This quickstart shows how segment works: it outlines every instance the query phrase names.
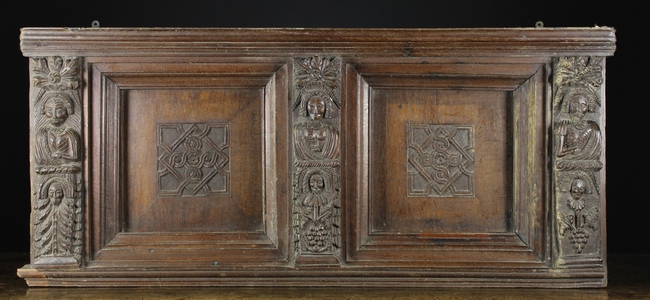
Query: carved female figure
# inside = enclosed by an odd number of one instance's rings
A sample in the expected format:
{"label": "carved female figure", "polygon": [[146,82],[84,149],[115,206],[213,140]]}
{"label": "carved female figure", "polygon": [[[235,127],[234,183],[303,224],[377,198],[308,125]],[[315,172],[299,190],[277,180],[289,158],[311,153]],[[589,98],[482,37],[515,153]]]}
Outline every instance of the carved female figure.
{"label": "carved female figure", "polygon": [[80,138],[79,134],[72,129],[64,125],[69,115],[74,114],[74,108],[71,100],[62,93],[53,92],[44,95],[41,108],[41,112],[49,122],[49,124],[45,124],[36,132],[35,151],[35,159],[39,164],[48,165],[59,165],[64,161],[74,161],[79,159],[79,150]]}
{"label": "carved female figure", "polygon": [[337,129],[324,121],[324,118],[327,113],[326,106],[325,95],[320,92],[311,94],[307,103],[307,113],[310,120],[295,125],[294,130],[294,136],[295,150],[298,160],[328,160],[337,159],[339,154],[339,133]]}
{"label": "carved female figure", "polygon": [[568,111],[570,116],[570,120],[561,121],[559,125],[559,140],[557,152],[557,157],[565,157],[577,160],[599,160],[601,152],[601,143],[602,139],[600,129],[596,122],[584,119],[587,112],[592,112],[596,109],[593,108],[594,104],[590,103],[589,96],[585,93],[579,92],[567,95],[568,101]]}

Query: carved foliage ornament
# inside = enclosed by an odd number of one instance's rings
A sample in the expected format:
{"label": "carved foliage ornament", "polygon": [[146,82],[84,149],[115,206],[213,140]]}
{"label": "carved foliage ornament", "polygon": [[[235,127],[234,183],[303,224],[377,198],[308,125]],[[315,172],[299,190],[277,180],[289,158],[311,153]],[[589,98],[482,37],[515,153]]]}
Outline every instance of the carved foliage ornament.
{"label": "carved foliage ornament", "polygon": [[31,58],[32,74],[32,100],[34,111],[34,137],[33,152],[34,170],[37,175],[33,181],[35,190],[33,202],[33,254],[35,265],[77,264],[81,262],[82,250],[83,210],[83,180],[81,172],[82,166],[81,108],[80,93],[80,58],[47,57],[47,58]]}
{"label": "carved foliage ornament", "polygon": [[338,57],[329,58],[317,56],[294,59],[294,94],[296,95],[293,106],[294,183],[293,204],[294,248],[297,256],[301,254],[340,255],[340,190],[339,186],[340,170],[340,147],[339,143],[340,113],[340,77],[341,61]]}
{"label": "carved foliage ornament", "polygon": [[300,111],[301,115],[306,115],[306,101],[310,97],[303,94],[311,92],[327,94],[326,98],[338,108],[340,109],[340,77],[341,61],[339,57],[327,58],[317,56],[312,57],[294,59],[294,87],[297,95],[293,106],[294,110],[300,106]]}
{"label": "carved foliage ornament", "polygon": [[[602,140],[600,111],[601,103],[600,88],[603,83],[603,59],[599,57],[561,57],[554,60],[554,101],[553,110],[555,137],[555,160],[556,204],[558,228],[560,235],[560,249],[561,253],[573,252],[577,254],[583,253],[589,244],[590,237],[599,233],[598,225],[600,201],[599,197],[600,171],[603,165],[601,159],[603,139]],[[598,251],[598,245],[594,248],[590,252]]]}

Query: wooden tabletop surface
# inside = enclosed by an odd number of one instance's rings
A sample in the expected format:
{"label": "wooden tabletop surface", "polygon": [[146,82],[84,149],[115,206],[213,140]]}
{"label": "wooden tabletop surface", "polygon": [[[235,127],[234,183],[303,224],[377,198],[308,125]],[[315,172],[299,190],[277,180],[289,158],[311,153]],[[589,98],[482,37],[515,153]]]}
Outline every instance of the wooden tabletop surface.
{"label": "wooden tabletop surface", "polygon": [[608,257],[609,265],[609,284],[607,288],[597,289],[454,289],[449,288],[435,289],[331,288],[303,288],[299,287],[285,288],[122,288],[28,288],[24,280],[16,277],[16,269],[28,263],[28,255],[20,253],[0,253],[0,299],[167,299],[351,299],[517,299],[650,299],[650,255],[630,254],[612,254]]}

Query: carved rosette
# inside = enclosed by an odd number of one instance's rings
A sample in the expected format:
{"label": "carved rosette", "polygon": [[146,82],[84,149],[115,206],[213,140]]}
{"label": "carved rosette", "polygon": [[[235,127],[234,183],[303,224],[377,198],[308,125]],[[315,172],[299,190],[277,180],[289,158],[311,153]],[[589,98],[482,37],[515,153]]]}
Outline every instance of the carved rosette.
{"label": "carved rosette", "polygon": [[32,160],[35,174],[33,178],[32,221],[33,225],[32,240],[33,264],[45,266],[56,266],[67,265],[78,266],[82,259],[83,213],[82,142],[82,111],[80,95],[80,71],[81,63],[79,58],[48,57],[30,59],[32,85],[31,94],[33,109],[33,137]]}
{"label": "carved rosette", "polygon": [[340,58],[315,56],[294,59],[293,76],[294,80],[293,123],[294,166],[293,173],[293,214],[294,248],[297,257],[301,255],[332,255],[340,258],[340,187],[339,183],[340,173],[340,147],[339,143],[340,113],[340,76],[341,62]]}
{"label": "carved rosette", "polygon": [[557,224],[559,258],[564,261],[575,259],[586,255],[599,256],[601,251],[599,242],[600,230],[600,211],[601,207],[600,192],[603,147],[602,124],[602,109],[603,57],[561,57],[554,60],[553,95],[554,168],[555,182],[555,208]]}

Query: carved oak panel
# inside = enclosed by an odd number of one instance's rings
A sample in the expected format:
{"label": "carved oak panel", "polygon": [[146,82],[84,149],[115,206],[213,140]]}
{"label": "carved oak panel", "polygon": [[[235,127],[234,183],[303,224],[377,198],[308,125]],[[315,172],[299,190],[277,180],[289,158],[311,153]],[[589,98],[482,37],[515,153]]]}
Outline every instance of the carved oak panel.
{"label": "carved oak panel", "polygon": [[[386,87],[380,81],[369,85],[368,98],[359,101],[367,101],[371,109],[366,117],[369,128],[369,182],[368,211],[371,222],[371,230],[381,232],[428,233],[506,232],[510,226],[507,214],[511,207],[512,193],[507,187],[512,180],[510,176],[512,148],[508,146],[510,139],[507,133],[512,131],[512,123],[508,114],[509,100],[506,93],[499,91],[455,91],[426,88],[424,84],[416,89],[407,85],[398,88]],[[362,78],[372,81],[374,75],[368,74]],[[492,112],[484,112],[486,107],[492,107]]]}
{"label": "carved oak panel", "polygon": [[30,96],[32,195],[31,262],[17,272],[32,286],[332,286],[596,287],[607,285],[605,215],[605,57],[615,53],[614,29],[598,27],[551,29],[182,29],[100,29],[26,28],[21,36],[22,51],[30,60],[32,86]]}
{"label": "carved oak panel", "polygon": [[210,123],[197,124],[170,123],[157,125],[158,171],[158,196],[204,196],[214,194],[229,194],[229,179],[230,145],[228,124]]}
{"label": "carved oak panel", "polygon": [[452,125],[422,124],[407,124],[408,163],[407,168],[408,176],[407,181],[408,197],[471,197],[475,196],[474,179],[474,126]]}
{"label": "carved oak panel", "polygon": [[[131,232],[182,231],[215,231],[219,232],[240,231],[258,231],[264,228],[263,140],[262,136],[263,90],[259,88],[245,89],[214,89],[202,91],[131,90],[124,93],[124,119],[130,121],[125,124],[123,139],[125,146],[124,160],[129,164],[123,168],[125,173],[124,192],[124,230]],[[182,105],[197,106],[197,110],[180,116],[165,108]],[[231,106],[218,108],[214,103]],[[198,119],[204,122],[187,122]]]}
{"label": "carved oak panel", "polygon": [[[90,170],[95,180],[91,188],[99,192],[93,198],[93,206],[106,208],[89,219],[90,226],[102,229],[93,231],[89,262],[95,265],[142,265],[173,266],[189,260],[205,266],[218,265],[277,264],[287,260],[288,226],[287,178],[283,179],[277,172],[286,173],[286,145],[265,136],[265,132],[288,130],[286,108],[277,106],[274,99],[287,94],[276,86],[286,84],[286,61],[254,62],[203,62],[201,71],[192,70],[192,62],[160,62],[140,65],[134,70],[130,64],[116,64],[89,60],[89,66],[93,71],[90,84],[106,87],[94,90],[91,112],[95,117],[90,125],[98,131],[92,135],[93,143],[104,146],[93,149],[93,157],[104,161],[94,164]],[[286,139],[286,134],[278,133],[277,138]],[[159,78],[161,70],[167,75]],[[284,192],[276,186],[284,186]]]}

